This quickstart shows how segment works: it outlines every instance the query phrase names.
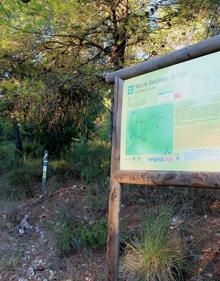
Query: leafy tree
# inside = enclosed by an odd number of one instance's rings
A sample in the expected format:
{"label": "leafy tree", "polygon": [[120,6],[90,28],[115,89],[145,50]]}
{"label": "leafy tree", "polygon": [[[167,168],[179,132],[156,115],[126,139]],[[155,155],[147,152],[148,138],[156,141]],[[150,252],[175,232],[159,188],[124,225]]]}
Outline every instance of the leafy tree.
{"label": "leafy tree", "polygon": [[[197,41],[208,36],[218,32],[219,0],[183,0],[169,1],[159,0],[155,1],[139,0],[97,0],[93,1],[85,0],[70,0],[64,2],[60,0],[32,0],[26,6],[19,1],[13,1],[1,0],[1,8],[3,17],[1,22],[7,29],[7,39],[9,29],[14,31],[13,36],[18,44],[20,35],[22,40],[18,46],[21,53],[24,38],[23,33],[26,37],[26,51],[27,46],[31,47],[31,54],[38,62],[43,64],[49,71],[51,68],[71,70],[74,65],[77,70],[79,66],[86,70],[89,62],[98,69],[116,69],[135,61],[139,58],[145,59],[149,56],[154,56],[159,50],[155,49],[160,38],[168,37],[164,44],[171,48],[175,48],[178,40],[182,43]],[[144,48],[145,57],[140,55]]]}
{"label": "leafy tree", "polygon": [[2,97],[0,106],[2,109],[2,117],[6,118],[16,119],[22,126],[23,136],[29,140],[45,147],[52,152],[56,152],[61,150],[75,139],[88,140],[95,129],[95,121],[102,109],[102,100],[93,87],[87,88],[86,82],[81,79],[80,83],[73,77],[64,77],[50,72],[47,76],[39,77],[41,80],[36,81],[34,77],[29,77],[23,80],[19,83],[12,80],[2,82],[1,87]]}
{"label": "leafy tree", "polygon": [[103,74],[107,71],[115,70],[120,68],[167,52],[190,43],[194,43],[219,32],[219,0],[182,0],[170,1],[160,0],[156,1],[138,0],[97,0],[93,1],[85,0],[46,0],[18,1],[1,0],[0,4],[1,20],[0,18],[1,46],[0,57],[1,61],[0,72],[2,93],[4,97],[2,107],[11,119],[15,117],[23,126],[25,135],[46,146],[50,143],[56,144],[53,150],[60,150],[63,145],[69,143],[75,138],[87,140],[94,132],[96,119],[104,110],[105,99],[111,98],[103,83]]}

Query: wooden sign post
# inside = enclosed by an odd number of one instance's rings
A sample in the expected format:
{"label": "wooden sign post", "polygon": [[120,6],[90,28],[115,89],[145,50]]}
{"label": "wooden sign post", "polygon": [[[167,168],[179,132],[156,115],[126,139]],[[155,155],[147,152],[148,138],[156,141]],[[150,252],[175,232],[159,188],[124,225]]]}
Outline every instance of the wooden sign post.
{"label": "wooden sign post", "polygon": [[[131,67],[107,74],[105,79],[109,83],[115,83],[112,153],[108,226],[107,261],[107,281],[118,281],[119,265],[119,239],[121,194],[122,184],[140,184],[154,186],[179,186],[213,188],[220,188],[220,128],[220,92],[220,35],[210,39],[182,49],[167,55],[147,61]],[[182,153],[169,151],[169,142],[173,145],[172,140],[168,135],[170,131],[165,134],[166,141],[158,145],[147,148],[146,155],[141,155],[137,142],[140,133],[144,127],[142,118],[151,114],[158,114],[159,118],[163,118],[168,124],[158,129],[159,133],[154,129],[153,134],[156,139],[165,137],[161,135],[165,126],[168,128],[170,123],[175,121],[175,141],[179,146],[177,151],[182,151],[181,144],[182,132],[181,128],[185,127],[185,131],[189,130],[186,123],[193,122],[192,136],[192,142],[188,144],[187,150]],[[157,93],[157,107],[143,107],[142,96],[135,104],[139,104],[140,108],[127,110],[126,107],[135,91],[144,95],[152,94],[149,98],[143,99],[147,103],[153,98],[160,84],[161,91]],[[184,99],[183,95],[189,92],[193,95],[192,100],[198,93],[199,100],[195,107],[188,105],[184,108],[184,103],[180,104],[178,100]],[[140,130],[133,135],[127,132],[130,123],[139,122]],[[204,132],[200,127],[207,125],[207,133],[200,137],[201,141],[196,140],[196,132]],[[196,120],[196,114],[203,115],[207,120]],[[145,137],[140,142],[141,146],[148,141],[149,146],[150,140]],[[129,136],[134,143],[128,149]],[[182,84],[178,81],[182,81],[183,91],[176,91]],[[189,120],[185,120],[183,116],[193,115]],[[167,118],[175,113],[175,120]],[[137,83],[133,85],[133,78],[138,78]],[[179,79],[178,72],[182,75],[175,85],[175,79]],[[164,69],[155,76],[156,70]],[[157,113],[161,107],[164,113]],[[170,114],[170,108],[174,111],[180,111]],[[189,105],[190,99],[187,95],[186,99]],[[215,71],[214,76],[209,73],[211,71]],[[195,85],[201,88],[194,90]],[[167,71],[168,75],[164,75],[164,70]],[[193,73],[187,74],[187,69]],[[169,91],[163,91],[166,86]],[[209,138],[210,133],[213,132],[213,136]],[[175,109],[171,106],[175,102]],[[173,71],[172,66],[177,66]],[[189,91],[186,85],[191,87]],[[126,96],[128,103],[124,100]],[[211,131],[214,127],[218,129]],[[146,125],[146,130],[150,126]],[[211,107],[215,102],[215,106]]]}

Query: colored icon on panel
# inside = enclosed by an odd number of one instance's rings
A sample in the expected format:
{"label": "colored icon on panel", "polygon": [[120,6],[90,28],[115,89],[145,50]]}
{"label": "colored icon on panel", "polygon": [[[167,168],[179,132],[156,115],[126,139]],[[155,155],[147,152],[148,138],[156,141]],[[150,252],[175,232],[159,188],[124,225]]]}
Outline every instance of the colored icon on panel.
{"label": "colored icon on panel", "polygon": [[178,100],[182,98],[183,96],[184,95],[180,92],[176,92],[175,95],[175,100]]}
{"label": "colored icon on panel", "polygon": [[134,94],[134,87],[135,86],[131,85],[129,86],[128,87],[128,95],[130,95]]}

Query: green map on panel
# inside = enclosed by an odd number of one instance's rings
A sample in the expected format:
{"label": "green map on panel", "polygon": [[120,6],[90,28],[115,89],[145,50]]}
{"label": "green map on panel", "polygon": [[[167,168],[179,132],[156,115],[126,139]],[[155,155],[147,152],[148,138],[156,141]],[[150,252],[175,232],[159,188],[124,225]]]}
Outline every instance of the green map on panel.
{"label": "green map on panel", "polygon": [[126,155],[132,155],[155,154],[167,154],[172,153],[173,149],[173,104],[169,103],[171,104],[166,104],[157,106],[141,108],[142,109],[133,110],[128,112],[127,121],[126,148]]}

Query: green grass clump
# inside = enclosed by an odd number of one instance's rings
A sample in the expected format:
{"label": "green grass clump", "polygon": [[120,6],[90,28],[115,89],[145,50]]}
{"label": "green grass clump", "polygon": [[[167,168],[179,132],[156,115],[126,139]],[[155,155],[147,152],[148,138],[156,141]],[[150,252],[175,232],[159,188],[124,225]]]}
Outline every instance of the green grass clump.
{"label": "green grass clump", "polygon": [[123,273],[134,276],[135,280],[148,281],[169,281],[180,280],[184,264],[184,256],[180,239],[173,234],[170,240],[169,237],[169,228],[171,216],[171,210],[164,209],[158,214],[150,213],[147,218],[146,223],[139,239],[138,238],[134,239],[131,243],[127,244],[124,257],[123,258]]}

